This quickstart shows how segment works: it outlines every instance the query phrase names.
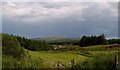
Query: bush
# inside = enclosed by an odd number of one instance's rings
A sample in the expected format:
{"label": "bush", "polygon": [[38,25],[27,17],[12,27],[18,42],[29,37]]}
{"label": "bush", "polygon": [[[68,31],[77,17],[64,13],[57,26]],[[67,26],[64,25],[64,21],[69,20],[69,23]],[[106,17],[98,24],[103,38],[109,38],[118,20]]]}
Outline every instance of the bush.
{"label": "bush", "polygon": [[39,68],[37,67],[42,68],[43,66],[43,61],[39,58],[34,58],[34,59],[30,57],[23,58],[22,60],[18,60],[15,58],[8,56],[3,56],[2,64],[2,68]]}
{"label": "bush", "polygon": [[3,34],[2,37],[2,44],[3,42],[2,49],[2,54],[5,55],[12,56],[12,57],[20,59],[24,57],[25,56],[25,52],[23,48],[21,47],[19,41],[15,38],[17,37],[11,36],[13,35]]}
{"label": "bush", "polygon": [[2,46],[5,47],[12,47],[13,48],[17,46],[20,46],[20,44],[16,37],[15,37],[12,35],[6,34],[2,34]]}
{"label": "bush", "polygon": [[[42,65],[43,61],[39,58],[31,58],[26,50],[25,51],[23,47],[21,47],[20,43],[17,38],[17,37],[12,35],[6,34],[2,34],[2,44],[3,42],[2,49],[2,68],[34,68],[39,67],[39,68],[43,67],[43,63]],[[34,43],[38,44],[38,43],[42,43],[40,42],[38,42],[36,43],[36,40]],[[39,50],[37,46],[36,49],[38,49]]]}
{"label": "bush", "polygon": [[104,69],[107,70],[114,70],[115,68],[114,58],[112,54],[97,54],[93,57],[95,58],[89,58],[84,61],[77,64],[76,63],[76,67],[83,68],[91,68],[97,70],[95,69],[100,70]]}

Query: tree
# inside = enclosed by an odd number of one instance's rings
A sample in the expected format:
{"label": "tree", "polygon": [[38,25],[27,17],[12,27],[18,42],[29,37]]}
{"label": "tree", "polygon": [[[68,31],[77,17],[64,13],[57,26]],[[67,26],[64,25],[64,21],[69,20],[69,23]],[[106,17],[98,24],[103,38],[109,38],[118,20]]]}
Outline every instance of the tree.
{"label": "tree", "polygon": [[103,34],[99,36],[98,37],[98,44],[105,45],[103,44],[107,44],[106,43],[105,35]]}
{"label": "tree", "polygon": [[23,57],[25,54],[24,49],[21,47],[19,42],[15,36],[7,34],[2,34],[2,52],[4,55],[8,55],[14,57],[15,58],[19,58],[19,59]]}
{"label": "tree", "polygon": [[86,46],[97,45],[102,45],[107,44],[107,42],[105,38],[105,35],[103,33],[102,35],[96,36],[84,36],[81,38],[79,46],[84,46],[82,47]]}
{"label": "tree", "polygon": [[84,46],[82,47],[86,46],[86,41],[87,43],[86,38],[88,37],[84,36],[83,36],[80,41],[80,46]]}

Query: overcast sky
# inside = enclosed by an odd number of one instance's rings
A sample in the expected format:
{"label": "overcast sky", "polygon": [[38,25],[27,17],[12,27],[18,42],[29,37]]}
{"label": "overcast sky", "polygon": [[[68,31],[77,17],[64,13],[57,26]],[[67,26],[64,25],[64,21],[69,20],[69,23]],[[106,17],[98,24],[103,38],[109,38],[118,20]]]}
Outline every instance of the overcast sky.
{"label": "overcast sky", "polygon": [[2,32],[4,33],[8,33],[26,37],[28,38],[47,37],[61,36],[64,37],[80,37],[84,35],[98,35],[103,33],[105,34],[107,38],[118,37],[118,3],[116,2],[3,2],[2,5],[2,20],[3,18],[2,25]]}

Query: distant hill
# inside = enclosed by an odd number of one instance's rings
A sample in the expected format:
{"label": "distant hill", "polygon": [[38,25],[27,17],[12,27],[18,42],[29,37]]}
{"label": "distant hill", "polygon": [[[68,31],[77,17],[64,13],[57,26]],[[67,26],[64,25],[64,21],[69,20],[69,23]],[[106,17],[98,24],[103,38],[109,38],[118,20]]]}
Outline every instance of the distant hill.
{"label": "distant hill", "polygon": [[79,41],[80,39],[81,38],[76,38],[70,37],[66,38],[68,37],[46,37],[44,38],[32,38],[35,40],[44,40],[48,42],[60,41],[64,42],[75,41]]}

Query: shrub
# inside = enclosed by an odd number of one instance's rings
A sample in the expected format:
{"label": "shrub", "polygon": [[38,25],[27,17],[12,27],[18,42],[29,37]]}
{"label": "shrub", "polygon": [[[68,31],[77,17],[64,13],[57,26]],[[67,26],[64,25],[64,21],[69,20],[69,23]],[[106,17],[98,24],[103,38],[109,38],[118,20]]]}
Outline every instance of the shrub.
{"label": "shrub", "polygon": [[42,68],[43,66],[43,61],[39,58],[34,58],[34,59],[30,57],[23,58],[22,60],[17,60],[17,59],[10,56],[3,56],[2,64],[2,68],[5,68],[3,69],[8,68],[22,68],[20,69],[25,68],[39,68],[37,67]]}
{"label": "shrub", "polygon": [[11,56],[15,58],[18,58],[19,59],[24,57],[25,56],[25,52],[23,48],[21,47],[19,41],[15,38],[17,37],[11,36],[13,35],[3,34],[2,37],[2,44],[3,42],[2,47],[2,54],[5,55]]}
{"label": "shrub", "polygon": [[77,64],[76,63],[76,67],[83,68],[92,68],[96,70],[96,69],[99,70],[105,69],[106,70],[114,70],[115,68],[114,58],[112,54],[97,54],[93,57],[95,58],[89,58],[84,61]]}

